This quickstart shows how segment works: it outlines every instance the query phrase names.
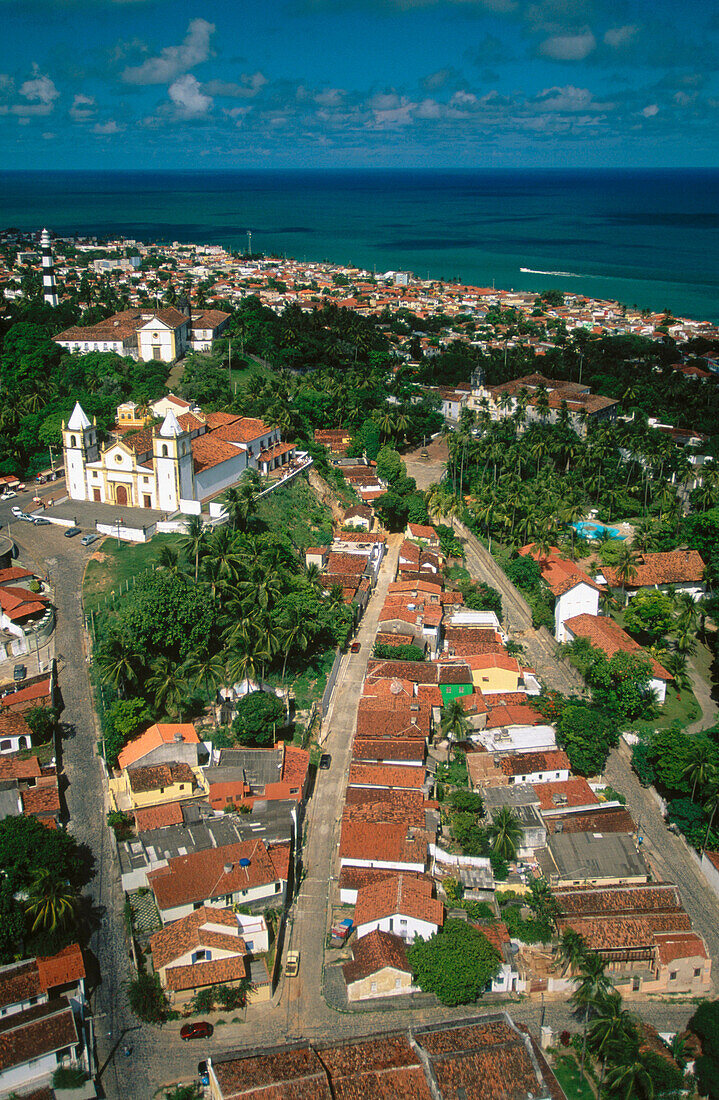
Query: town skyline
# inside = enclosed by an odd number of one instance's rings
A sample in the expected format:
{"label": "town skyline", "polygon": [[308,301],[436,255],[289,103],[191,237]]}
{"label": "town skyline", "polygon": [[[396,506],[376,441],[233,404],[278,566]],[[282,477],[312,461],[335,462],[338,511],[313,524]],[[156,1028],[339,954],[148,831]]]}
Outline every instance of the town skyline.
{"label": "town skyline", "polygon": [[432,167],[618,167],[709,166],[716,162],[717,53],[719,22],[707,2],[696,5],[691,26],[680,20],[667,0],[653,6],[651,16],[636,0],[576,6],[548,0],[533,4],[511,0],[422,3],[361,0],[330,6],[319,0],[295,0],[238,10],[228,3],[170,5],[164,0],[59,4],[57,0],[33,0],[21,7],[2,4],[7,29],[0,59],[0,124],[6,163],[17,168],[101,168],[213,168]]}

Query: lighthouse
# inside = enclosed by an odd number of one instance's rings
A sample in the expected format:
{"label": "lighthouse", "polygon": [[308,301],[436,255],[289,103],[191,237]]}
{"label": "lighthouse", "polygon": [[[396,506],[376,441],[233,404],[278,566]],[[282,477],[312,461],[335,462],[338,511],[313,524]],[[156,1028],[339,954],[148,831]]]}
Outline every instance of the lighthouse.
{"label": "lighthouse", "polygon": [[53,307],[58,306],[58,299],[56,291],[53,258],[49,233],[46,228],[42,230],[41,239],[42,261],[43,291],[43,296],[44,302]]}

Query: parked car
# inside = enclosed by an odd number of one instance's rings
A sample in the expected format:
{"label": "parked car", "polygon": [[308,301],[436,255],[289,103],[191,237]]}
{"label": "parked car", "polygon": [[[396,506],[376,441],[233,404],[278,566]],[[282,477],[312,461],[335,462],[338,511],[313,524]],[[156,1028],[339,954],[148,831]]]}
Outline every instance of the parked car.
{"label": "parked car", "polygon": [[285,972],[288,977],[296,977],[299,971],[300,959],[300,951],[288,951]]}
{"label": "parked car", "polygon": [[0,501],[8,500],[14,498],[18,494],[11,490],[7,490],[0,495]]}
{"label": "parked car", "polygon": [[319,762],[319,768],[322,770],[329,770],[331,763],[331,754],[325,753],[321,755]]}
{"label": "parked car", "polygon": [[351,644],[350,650],[352,654],[360,652],[361,647],[361,642],[356,641]]}
{"label": "parked car", "polygon": [[17,518],[21,518],[24,513],[22,508],[16,505],[11,508],[11,514]]}
{"label": "parked car", "polygon": [[81,544],[84,546],[88,546],[92,544],[100,538],[100,535],[96,533],[89,533],[81,538]]}
{"label": "parked car", "polygon": [[31,514],[23,512],[18,518],[27,522],[34,523],[35,521],[34,517]]}
{"label": "parked car", "polygon": [[181,1028],[180,1035],[181,1039],[184,1041],[200,1038],[208,1038],[212,1036],[214,1029],[212,1025],[206,1021],[199,1021],[185,1025]]}
{"label": "parked car", "polygon": [[42,517],[34,517],[33,520],[34,524],[39,526],[50,525],[50,521]]}
{"label": "parked car", "polygon": [[209,1074],[207,1060],[198,1061],[197,1072],[200,1083],[203,1087],[207,1087],[209,1084]]}
{"label": "parked car", "polygon": [[26,678],[27,674],[27,668],[24,664],[19,664],[14,667],[13,674],[13,678],[15,682],[21,682]]}
{"label": "parked car", "polygon": [[74,526],[65,530],[64,537],[68,538],[72,538],[76,536],[81,533],[81,528]]}

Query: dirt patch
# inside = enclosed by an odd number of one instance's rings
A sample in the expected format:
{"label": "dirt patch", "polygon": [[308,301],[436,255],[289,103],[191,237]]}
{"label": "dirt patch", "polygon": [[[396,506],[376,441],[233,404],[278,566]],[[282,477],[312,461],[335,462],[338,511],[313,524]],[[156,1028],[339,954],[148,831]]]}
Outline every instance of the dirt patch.
{"label": "dirt patch", "polygon": [[[407,468],[407,474],[415,479],[419,489],[424,490],[428,489],[430,485],[440,481],[448,458],[448,451],[447,442],[442,436],[438,437],[427,442],[426,446],[420,446],[406,452],[402,456]],[[427,458],[422,457],[423,450],[427,454]]]}

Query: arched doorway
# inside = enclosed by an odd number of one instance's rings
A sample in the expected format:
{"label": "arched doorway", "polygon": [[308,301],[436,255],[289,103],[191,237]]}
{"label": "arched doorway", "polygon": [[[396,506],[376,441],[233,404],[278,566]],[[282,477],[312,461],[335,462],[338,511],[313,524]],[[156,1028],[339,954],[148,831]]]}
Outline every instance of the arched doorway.
{"label": "arched doorway", "polygon": [[117,485],[116,490],[116,503],[119,505],[127,505],[128,501],[127,490],[124,485]]}

